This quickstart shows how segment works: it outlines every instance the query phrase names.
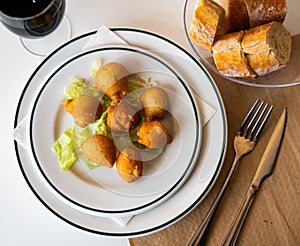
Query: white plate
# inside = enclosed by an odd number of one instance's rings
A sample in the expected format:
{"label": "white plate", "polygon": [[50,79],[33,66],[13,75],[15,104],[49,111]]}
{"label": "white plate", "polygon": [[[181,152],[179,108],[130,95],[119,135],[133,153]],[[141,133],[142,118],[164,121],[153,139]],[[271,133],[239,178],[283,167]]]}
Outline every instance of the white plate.
{"label": "white plate", "polygon": [[[181,188],[169,199],[160,205],[144,213],[135,216],[125,227],[121,227],[113,221],[109,219],[91,215],[72,209],[47,189],[34,169],[30,155],[27,150],[15,142],[15,148],[20,168],[25,179],[31,190],[44,206],[48,209],[56,216],[73,226],[85,231],[106,236],[123,237],[131,237],[140,236],[160,230],[168,226],[187,215],[208,193],[215,181],[222,166],[227,145],[227,125],[224,107],[220,94],[215,84],[201,64],[191,55],[173,42],[161,36],[147,31],[125,28],[112,29],[122,38],[132,45],[141,47],[150,50],[166,60],[174,66],[189,83],[200,97],[216,109],[216,112],[203,129],[203,136],[201,146],[200,156],[194,169],[189,178]],[[28,114],[33,95],[39,87],[41,82],[49,72],[64,60],[80,52],[95,32],[91,32],[81,36],[70,41],[55,51],[42,62],[36,69],[27,83],[23,91],[16,111],[15,126]]]}
{"label": "white plate", "polygon": [[[46,186],[60,199],[74,208],[84,212],[99,216],[126,216],[140,213],[157,206],[176,192],[188,177],[197,160],[200,148],[202,127],[196,103],[190,90],[177,71],[167,62],[155,54],[143,49],[131,46],[106,46],[104,47],[83,52],[65,61],[52,71],[38,90],[32,104],[29,127],[30,144],[33,159],[36,163],[37,171]],[[86,165],[82,157],[68,171],[64,172],[60,169],[56,156],[50,148],[63,131],[72,126],[72,117],[63,108],[61,103],[64,97],[64,87],[71,83],[70,78],[76,77],[86,79],[89,83],[94,84],[94,77],[92,76],[93,64],[98,58],[105,64],[109,62],[118,62],[124,65],[130,74],[138,74],[146,79],[150,78],[167,92],[170,106],[168,112],[172,116],[168,118],[169,129],[173,137],[172,143],[167,146],[161,155],[148,155],[153,160],[147,160],[144,152],[144,170],[143,177],[135,183],[129,184],[122,180],[115,169],[103,167],[90,170]],[[87,173],[96,183],[85,177]]]}

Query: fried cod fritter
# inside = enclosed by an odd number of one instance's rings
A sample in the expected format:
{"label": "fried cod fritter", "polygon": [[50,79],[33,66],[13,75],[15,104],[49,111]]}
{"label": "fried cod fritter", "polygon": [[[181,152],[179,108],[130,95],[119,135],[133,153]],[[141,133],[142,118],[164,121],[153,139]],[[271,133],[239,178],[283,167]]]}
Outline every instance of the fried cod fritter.
{"label": "fried cod fritter", "polygon": [[110,63],[108,63],[100,67],[96,74],[95,79],[95,83],[97,88],[108,96],[115,102],[120,102],[128,93],[128,73],[126,69],[122,64],[114,62]]}
{"label": "fried cod fritter", "polygon": [[172,139],[172,138],[168,130],[161,122],[157,121],[145,121],[141,126],[137,132],[138,138],[139,136],[138,142],[143,145],[144,145],[149,148],[159,148],[164,146],[167,144],[171,143]]}
{"label": "fried cod fritter", "polygon": [[83,128],[87,126],[88,124],[92,123],[97,119],[100,117],[102,109],[101,103],[94,97],[92,96],[79,96],[79,97],[73,100],[67,100],[64,106],[65,110],[73,116],[76,125],[77,125]]}
{"label": "fried cod fritter", "polygon": [[118,155],[116,161],[116,168],[121,178],[125,180],[126,182],[131,183],[136,181],[142,176],[143,166],[139,152],[135,149],[131,147],[125,147]]}
{"label": "fried cod fritter", "polygon": [[105,136],[98,134],[94,134],[96,135],[92,135],[86,139],[85,139],[81,145],[82,153],[83,155],[87,160],[100,165],[105,166],[109,168],[112,168],[115,162],[116,156],[116,150],[112,140],[109,138]]}
{"label": "fried cod fritter", "polygon": [[116,106],[109,106],[108,110],[107,123],[108,127],[115,131],[127,132],[138,125],[140,118],[138,113],[130,104],[126,103],[122,103]]}
{"label": "fried cod fritter", "polygon": [[142,103],[144,107],[144,111],[147,121],[151,121],[157,119],[162,119],[164,118],[169,105],[167,93],[161,88],[156,86],[152,86],[152,87],[147,88],[143,93],[140,98]]}

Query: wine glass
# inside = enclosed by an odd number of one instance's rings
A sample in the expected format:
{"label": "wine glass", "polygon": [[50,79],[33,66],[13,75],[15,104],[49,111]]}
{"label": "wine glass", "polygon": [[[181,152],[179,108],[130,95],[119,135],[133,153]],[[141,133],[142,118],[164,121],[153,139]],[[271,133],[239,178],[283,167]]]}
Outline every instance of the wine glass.
{"label": "wine glass", "polygon": [[0,0],[0,19],[4,26],[9,30],[20,37],[21,42],[26,49],[35,55],[44,56],[66,41],[71,37],[71,26],[65,15],[64,17],[66,5],[66,0]]}

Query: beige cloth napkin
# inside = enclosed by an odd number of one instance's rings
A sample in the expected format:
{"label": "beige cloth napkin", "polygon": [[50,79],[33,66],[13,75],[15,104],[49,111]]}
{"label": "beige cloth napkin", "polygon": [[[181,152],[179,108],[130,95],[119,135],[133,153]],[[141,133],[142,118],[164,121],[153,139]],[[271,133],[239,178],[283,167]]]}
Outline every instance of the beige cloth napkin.
{"label": "beige cloth napkin", "polygon": [[[116,34],[104,25],[99,28],[97,32],[89,41],[82,51],[95,48],[105,45],[127,45],[127,43]],[[27,120],[28,117],[24,117],[24,118],[13,131],[13,138],[22,146],[26,149],[29,150],[27,142],[29,140],[28,136],[27,125],[28,121]],[[202,122],[202,127],[209,121],[216,111],[214,108],[200,98],[193,89],[195,99],[196,99]],[[111,219],[121,226],[126,226],[133,217],[134,216],[126,216],[124,217],[111,217]]]}

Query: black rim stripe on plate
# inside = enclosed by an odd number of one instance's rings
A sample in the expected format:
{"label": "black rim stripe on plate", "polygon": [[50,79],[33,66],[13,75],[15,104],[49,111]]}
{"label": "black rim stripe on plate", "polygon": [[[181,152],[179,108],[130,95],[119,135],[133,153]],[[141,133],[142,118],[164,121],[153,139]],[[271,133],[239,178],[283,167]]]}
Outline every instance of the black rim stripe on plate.
{"label": "black rim stripe on plate", "polygon": [[[34,103],[33,108],[30,119],[30,143],[33,155],[37,165],[41,173],[50,186],[60,195],[65,199],[79,207],[96,212],[111,214],[118,214],[132,212],[144,209],[158,202],[162,199],[169,195],[181,182],[184,179],[191,167],[197,159],[197,151],[199,147],[199,142],[198,140],[200,136],[199,132],[200,126],[197,109],[193,97],[188,88],[184,82],[176,72],[169,66],[157,57],[153,56],[149,53],[144,52],[133,48],[125,47],[105,47],[91,50],[80,54],[68,60],[64,63],[52,73],[44,84],[39,91]],[[196,126],[196,130],[195,145],[190,159],[187,165],[185,170],[175,184],[170,187],[170,189],[165,192],[160,196],[154,200],[143,205],[138,206],[133,208],[117,210],[116,211],[99,209],[84,205],[72,199],[65,194],[54,185],[44,171],[39,161],[34,147],[33,138],[33,121],[36,107],[43,92],[54,76],[62,69],[67,65],[80,58],[92,53],[96,53],[100,51],[108,51],[113,50],[127,51],[141,54],[149,57],[157,61],[167,67],[178,80],[184,88],[187,94],[192,105],[195,118]]]}
{"label": "black rim stripe on plate", "polygon": [[[222,136],[224,140],[223,144],[220,158],[217,167],[209,184],[204,191],[192,204],[179,214],[173,218],[157,226],[148,229],[124,233],[120,233],[104,232],[86,227],[73,222],[69,219],[66,218],[54,209],[48,205],[38,193],[31,183],[24,170],[19,152],[19,148],[18,143],[14,140],[16,154],[20,169],[29,187],[34,194],[41,203],[50,211],[56,216],[71,225],[82,230],[99,235],[121,237],[125,237],[136,236],[145,234],[160,230],[174,223],[189,213],[203,198],[211,188],[218,174],[224,158],[226,145],[226,124],[224,124],[224,130],[223,128],[224,135]],[[207,76],[212,87],[216,93],[221,112],[222,114],[223,122],[226,122],[226,116],[223,108],[223,104],[216,87],[210,76],[202,66],[193,56],[180,46],[168,39],[155,33],[143,30],[131,28],[109,28],[113,31],[134,32],[141,33],[147,35],[155,37],[164,41],[170,44],[185,53],[190,59],[194,61],[198,66]],[[90,36],[96,33],[96,30],[82,35],[75,38],[67,42],[58,48],[42,61],[42,62],[36,69],[30,77],[23,90],[18,103],[14,123],[14,128],[18,125],[20,112],[22,103],[27,90],[31,82],[35,75],[44,64],[53,56],[62,49],[67,46],[71,43],[75,42],[85,37]]]}

